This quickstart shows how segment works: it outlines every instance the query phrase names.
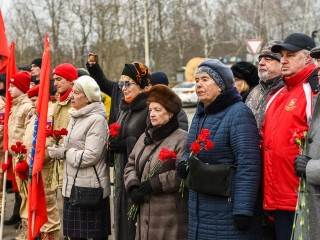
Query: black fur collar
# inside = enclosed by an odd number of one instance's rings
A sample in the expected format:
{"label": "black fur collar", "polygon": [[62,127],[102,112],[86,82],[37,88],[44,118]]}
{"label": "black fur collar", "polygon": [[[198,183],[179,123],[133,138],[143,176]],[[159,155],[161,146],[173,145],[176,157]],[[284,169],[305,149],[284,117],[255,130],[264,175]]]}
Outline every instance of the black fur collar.
{"label": "black fur collar", "polygon": [[210,104],[205,108],[203,104],[204,103],[199,102],[197,108],[196,114],[199,115],[208,114],[212,114],[217,113],[223,110],[237,102],[242,101],[242,99],[236,88],[235,87],[222,93]]}
{"label": "black fur collar", "polygon": [[159,141],[167,137],[172,134],[175,130],[179,128],[179,124],[178,119],[176,115],[174,115],[167,123],[159,127],[153,127],[151,123],[150,122],[145,131],[146,136],[144,140],[144,144],[147,145],[149,145]]}

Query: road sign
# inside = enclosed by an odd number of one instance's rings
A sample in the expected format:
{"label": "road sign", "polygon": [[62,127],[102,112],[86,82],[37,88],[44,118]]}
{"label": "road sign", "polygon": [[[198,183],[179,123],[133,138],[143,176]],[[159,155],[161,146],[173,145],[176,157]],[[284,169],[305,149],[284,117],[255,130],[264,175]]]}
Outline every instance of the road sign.
{"label": "road sign", "polygon": [[255,55],[260,52],[263,41],[263,39],[246,39],[247,48],[252,55]]}

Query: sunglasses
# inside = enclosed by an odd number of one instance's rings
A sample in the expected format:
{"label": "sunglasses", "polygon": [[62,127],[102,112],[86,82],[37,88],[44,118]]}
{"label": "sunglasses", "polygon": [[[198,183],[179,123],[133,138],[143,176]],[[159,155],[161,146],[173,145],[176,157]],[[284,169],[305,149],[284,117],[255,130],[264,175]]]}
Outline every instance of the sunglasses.
{"label": "sunglasses", "polygon": [[120,89],[124,88],[122,87],[125,86],[125,88],[129,88],[131,85],[135,85],[136,83],[128,81],[120,81],[119,80],[118,85]]}

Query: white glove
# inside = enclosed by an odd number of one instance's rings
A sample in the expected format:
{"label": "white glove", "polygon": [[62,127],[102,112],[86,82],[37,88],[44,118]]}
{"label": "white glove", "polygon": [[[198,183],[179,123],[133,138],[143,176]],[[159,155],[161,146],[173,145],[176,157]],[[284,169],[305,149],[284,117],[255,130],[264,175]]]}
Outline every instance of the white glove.
{"label": "white glove", "polygon": [[65,155],[66,149],[63,145],[54,145],[51,147],[46,148],[48,149],[49,156],[52,158],[61,159],[65,159]]}

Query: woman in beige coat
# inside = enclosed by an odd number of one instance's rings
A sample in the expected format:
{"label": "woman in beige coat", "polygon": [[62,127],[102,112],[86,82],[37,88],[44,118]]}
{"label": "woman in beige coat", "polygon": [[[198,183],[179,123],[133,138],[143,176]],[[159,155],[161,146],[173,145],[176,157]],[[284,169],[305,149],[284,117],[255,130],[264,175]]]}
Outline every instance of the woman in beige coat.
{"label": "woman in beige coat", "polygon": [[[187,220],[188,216],[187,205],[187,195],[179,192],[180,181],[176,172],[176,166],[185,150],[187,137],[187,132],[179,128],[179,124],[177,116],[181,109],[181,102],[178,96],[168,87],[164,85],[158,85],[152,87],[149,93],[148,99],[150,118],[150,123],[146,129],[144,134],[140,137],[129,157],[125,170],[124,181],[125,179],[125,187],[134,204],[141,205],[137,219],[136,239],[140,240],[153,239],[151,240],[164,239],[187,239]],[[170,159],[164,163],[159,169],[158,167],[152,177],[148,176],[152,168],[156,165],[159,160],[158,156],[160,151],[165,148],[176,153],[176,159]]]}
{"label": "woman in beige coat", "polygon": [[[61,146],[48,147],[49,155],[53,158],[64,159],[64,171],[62,193],[64,197],[63,220],[63,234],[71,239],[85,239],[89,238],[100,239],[106,239],[111,232],[110,221],[110,208],[109,204],[110,186],[109,170],[105,160],[105,156],[106,150],[105,145],[108,138],[109,132],[106,120],[107,116],[103,103],[101,101],[100,89],[94,80],[88,76],[82,76],[75,81],[72,89],[71,98],[72,107],[69,111],[71,118],[68,128],[68,133]],[[76,180],[75,185],[82,187],[99,187],[99,183],[94,168],[96,169],[103,191],[103,198],[95,208],[72,206],[69,201],[71,190],[81,157],[82,161]]]}

